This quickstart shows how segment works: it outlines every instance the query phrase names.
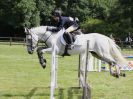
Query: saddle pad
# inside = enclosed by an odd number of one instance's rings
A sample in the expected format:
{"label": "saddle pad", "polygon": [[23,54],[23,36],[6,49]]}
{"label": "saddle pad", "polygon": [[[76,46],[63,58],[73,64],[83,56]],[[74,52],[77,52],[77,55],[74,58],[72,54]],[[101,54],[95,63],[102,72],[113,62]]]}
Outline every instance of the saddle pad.
{"label": "saddle pad", "polygon": [[60,39],[62,44],[65,45],[66,45],[66,43],[63,37],[63,34]]}

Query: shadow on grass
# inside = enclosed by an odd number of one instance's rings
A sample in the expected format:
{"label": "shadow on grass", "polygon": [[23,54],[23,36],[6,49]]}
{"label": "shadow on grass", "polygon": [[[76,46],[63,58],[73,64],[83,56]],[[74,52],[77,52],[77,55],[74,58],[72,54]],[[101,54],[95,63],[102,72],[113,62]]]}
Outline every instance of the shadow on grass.
{"label": "shadow on grass", "polygon": [[25,96],[27,98],[25,99],[30,99],[34,94],[38,88],[36,87],[34,88]]}
{"label": "shadow on grass", "polygon": [[70,88],[66,88],[62,89],[64,88],[59,88],[58,91],[58,99],[81,99],[82,95],[82,88],[78,87],[68,87]]}
{"label": "shadow on grass", "polygon": [[[14,94],[12,93],[8,93],[10,92],[3,94],[1,94],[0,97],[1,97],[7,98],[5,97],[13,99],[16,97],[24,97],[24,99],[31,99],[31,97],[38,96],[47,96],[51,95],[46,93],[46,95],[43,89],[47,90],[47,91],[51,89],[48,87],[35,87],[33,88],[28,92],[30,93],[24,94],[23,92],[18,94],[15,94],[16,92]],[[40,92],[36,92],[39,90],[43,90]],[[0,99],[1,99],[2,98],[0,98]]]}
{"label": "shadow on grass", "polygon": [[[8,93],[7,94],[5,93],[6,94],[1,94],[0,97],[8,98],[23,97],[25,98],[23,99],[30,99],[37,96],[40,97],[50,97],[50,88],[48,87],[34,87],[36,88],[32,88],[29,92],[28,94],[22,94],[24,93],[20,94],[14,94],[10,93],[12,94]],[[55,91],[55,95],[56,99],[81,99],[82,95],[82,88],[76,87],[70,87],[68,88],[57,88]],[[39,90],[43,90],[43,91],[39,92],[36,92]],[[47,90],[46,91],[45,93],[44,90],[43,89]]]}

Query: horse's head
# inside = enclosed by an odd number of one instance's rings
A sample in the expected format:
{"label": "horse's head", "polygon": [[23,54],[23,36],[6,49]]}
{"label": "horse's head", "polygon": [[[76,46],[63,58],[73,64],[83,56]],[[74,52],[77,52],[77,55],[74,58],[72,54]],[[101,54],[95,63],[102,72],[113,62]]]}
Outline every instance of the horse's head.
{"label": "horse's head", "polygon": [[38,42],[38,36],[36,34],[31,31],[31,29],[25,28],[26,38],[26,40],[27,50],[29,54],[33,54],[34,51],[37,46]]}

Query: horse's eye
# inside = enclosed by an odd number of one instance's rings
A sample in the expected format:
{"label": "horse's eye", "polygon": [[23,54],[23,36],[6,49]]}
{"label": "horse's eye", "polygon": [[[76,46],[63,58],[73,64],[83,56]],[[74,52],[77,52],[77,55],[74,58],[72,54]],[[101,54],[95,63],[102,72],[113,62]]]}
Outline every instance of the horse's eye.
{"label": "horse's eye", "polygon": [[31,40],[32,39],[27,39],[27,42],[30,42]]}

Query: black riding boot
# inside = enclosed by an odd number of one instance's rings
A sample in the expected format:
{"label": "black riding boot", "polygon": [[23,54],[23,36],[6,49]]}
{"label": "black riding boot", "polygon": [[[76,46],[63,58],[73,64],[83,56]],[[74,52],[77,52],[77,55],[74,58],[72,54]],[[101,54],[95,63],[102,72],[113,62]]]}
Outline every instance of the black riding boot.
{"label": "black riding boot", "polygon": [[65,33],[64,32],[63,37],[66,42],[65,51],[64,49],[64,54],[61,56],[70,56],[70,54],[68,54],[68,49],[71,49],[71,45],[73,40],[72,39],[71,35],[69,33]]}

